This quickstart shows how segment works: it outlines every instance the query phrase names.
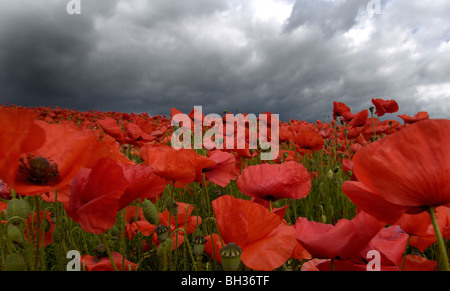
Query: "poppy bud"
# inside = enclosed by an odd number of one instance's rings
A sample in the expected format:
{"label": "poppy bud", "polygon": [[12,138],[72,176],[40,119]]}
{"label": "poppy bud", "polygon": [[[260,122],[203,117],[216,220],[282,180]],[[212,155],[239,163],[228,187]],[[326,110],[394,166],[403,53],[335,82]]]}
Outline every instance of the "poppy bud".
{"label": "poppy bud", "polygon": [[200,235],[196,236],[192,239],[193,246],[193,250],[194,254],[198,256],[202,256],[204,252],[206,242],[207,242],[206,238]]}
{"label": "poppy bud", "polygon": [[45,216],[42,223],[42,225],[44,232],[45,233],[46,233],[51,229],[51,225],[47,218]]}
{"label": "poppy bud", "polygon": [[149,200],[145,200],[142,204],[143,212],[145,218],[150,224],[157,225],[159,224],[159,218],[158,211],[153,203]]}
{"label": "poppy bud", "polygon": [[174,216],[176,216],[178,213],[178,205],[174,200],[168,199],[166,202],[166,207],[170,214]]}
{"label": "poppy bud", "polygon": [[327,171],[327,177],[326,175],[327,180],[331,180],[333,177],[333,170],[329,169],[328,173]]}
{"label": "poppy bud", "polygon": [[63,228],[61,226],[57,226],[53,232],[52,237],[53,237],[53,241],[57,244],[59,244],[63,242],[65,236],[65,232]]}
{"label": "poppy bud", "polygon": [[27,201],[25,200],[17,199],[15,198],[8,201],[7,212],[7,219],[16,216],[23,218],[28,218],[31,213],[31,209]]}
{"label": "poppy bud", "polygon": [[165,241],[161,243],[157,250],[157,255],[158,261],[160,268],[161,271],[167,271],[168,269],[169,256],[172,249],[172,243],[173,245],[172,239],[166,239]]}
{"label": "poppy bud", "polygon": [[113,224],[113,228],[112,226],[110,230],[110,235],[114,237],[118,237],[120,235],[120,231],[118,226],[117,225],[116,223],[114,226]]}
{"label": "poppy bud", "polygon": [[220,252],[222,264],[224,271],[236,271],[239,267],[241,261],[241,257],[242,249],[234,243],[230,243],[223,247],[220,251]]}
{"label": "poppy bud", "polygon": [[22,255],[15,253],[11,253],[13,254],[8,254],[7,258],[6,256],[5,266],[5,270],[8,271],[27,271],[28,268],[26,263]]}
{"label": "poppy bud", "polygon": [[21,247],[25,246],[24,245],[24,239],[20,229],[16,226],[11,224],[9,224],[7,230],[8,237],[12,243],[16,244]]}
{"label": "poppy bud", "polygon": [[375,108],[374,106],[370,106],[369,109],[370,112],[373,113]]}
{"label": "poppy bud", "polygon": [[167,240],[168,235],[169,227],[164,225],[158,225],[160,226],[156,227],[155,232],[157,234],[159,241],[163,242]]}

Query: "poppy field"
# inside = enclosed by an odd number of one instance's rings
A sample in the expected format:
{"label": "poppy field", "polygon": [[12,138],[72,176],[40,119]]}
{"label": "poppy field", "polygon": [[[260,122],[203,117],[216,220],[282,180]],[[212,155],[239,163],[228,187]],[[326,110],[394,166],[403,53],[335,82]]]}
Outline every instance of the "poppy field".
{"label": "poppy field", "polygon": [[[270,161],[260,157],[268,149],[248,146],[251,133],[247,124],[232,124],[233,128],[243,127],[245,147],[173,148],[172,137],[178,128],[171,120],[180,111],[173,107],[169,116],[151,116],[147,114],[89,111],[83,112],[55,107],[28,108],[7,104],[0,107],[0,270],[33,271],[253,271],[434,271],[449,270],[448,256],[450,231],[450,119],[431,119],[426,112],[419,112],[414,116],[400,114],[396,100],[372,99],[373,106],[357,113],[340,101],[330,104],[330,121],[266,120],[278,123],[278,150]],[[223,111],[221,127],[230,124],[229,112]],[[257,137],[267,139],[270,133],[257,130]],[[195,109],[185,114],[194,120]],[[204,134],[212,125],[202,128]]]}

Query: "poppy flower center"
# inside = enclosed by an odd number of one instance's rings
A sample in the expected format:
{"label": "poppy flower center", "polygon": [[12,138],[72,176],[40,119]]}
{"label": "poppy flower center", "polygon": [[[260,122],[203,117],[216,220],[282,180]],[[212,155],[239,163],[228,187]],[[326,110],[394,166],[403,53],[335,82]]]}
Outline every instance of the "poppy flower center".
{"label": "poppy flower center", "polygon": [[276,199],[274,195],[267,195],[261,198],[265,199],[263,200],[272,201],[272,202],[276,201]]}
{"label": "poppy flower center", "polygon": [[22,174],[27,181],[33,184],[42,185],[57,181],[60,177],[58,170],[58,166],[56,163],[52,163],[47,159],[41,156],[35,157],[29,153],[26,158],[21,158],[19,166],[19,173]]}
{"label": "poppy flower center", "polygon": [[100,258],[106,257],[108,256],[106,248],[104,245],[100,245],[96,247],[93,252],[94,252],[94,261],[96,262],[98,262],[102,259]]}

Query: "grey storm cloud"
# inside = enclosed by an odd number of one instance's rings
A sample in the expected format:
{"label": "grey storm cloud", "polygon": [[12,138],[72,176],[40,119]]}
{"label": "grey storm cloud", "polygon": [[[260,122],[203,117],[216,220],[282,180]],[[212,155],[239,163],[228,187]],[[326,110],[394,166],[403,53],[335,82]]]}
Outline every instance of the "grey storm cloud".
{"label": "grey storm cloud", "polygon": [[66,11],[67,0],[18,0],[0,2],[0,102],[28,106],[58,106],[69,109],[132,112],[147,112],[152,115],[170,114],[170,107],[189,112],[195,105],[203,106],[205,113],[242,112],[259,114],[267,111],[278,113],[283,120],[294,119],[313,121],[320,119],[328,121],[334,101],[344,102],[355,112],[369,108],[372,98],[396,99],[400,107],[399,114],[415,115],[418,111],[428,111],[433,118],[450,118],[450,82],[447,77],[450,72],[450,5],[448,1],[434,1],[428,4],[421,1],[391,0],[380,1],[381,14],[369,15],[366,0],[187,0],[181,1],[145,0],[80,0],[81,15],[69,15]]}

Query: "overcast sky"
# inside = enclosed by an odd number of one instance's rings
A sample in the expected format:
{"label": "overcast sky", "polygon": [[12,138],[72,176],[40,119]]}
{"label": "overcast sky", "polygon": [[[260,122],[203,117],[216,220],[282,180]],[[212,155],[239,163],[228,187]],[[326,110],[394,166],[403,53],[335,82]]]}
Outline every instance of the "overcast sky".
{"label": "overcast sky", "polygon": [[431,118],[450,118],[450,0],[421,1],[395,0],[377,0],[232,0],[80,0],[81,14],[67,14],[68,0],[0,0],[0,102],[28,106],[58,106],[69,109],[132,112],[147,112],[151,115],[169,115],[171,106],[183,111],[189,111],[196,105],[203,105],[203,113],[242,112],[258,114],[267,111],[279,114],[282,120],[294,119],[312,121],[319,119],[329,122],[334,101],[345,102],[355,113],[371,106],[371,98],[394,99],[399,103],[399,113],[385,115],[382,119],[393,118],[400,114],[413,115],[420,111],[428,111]]}

